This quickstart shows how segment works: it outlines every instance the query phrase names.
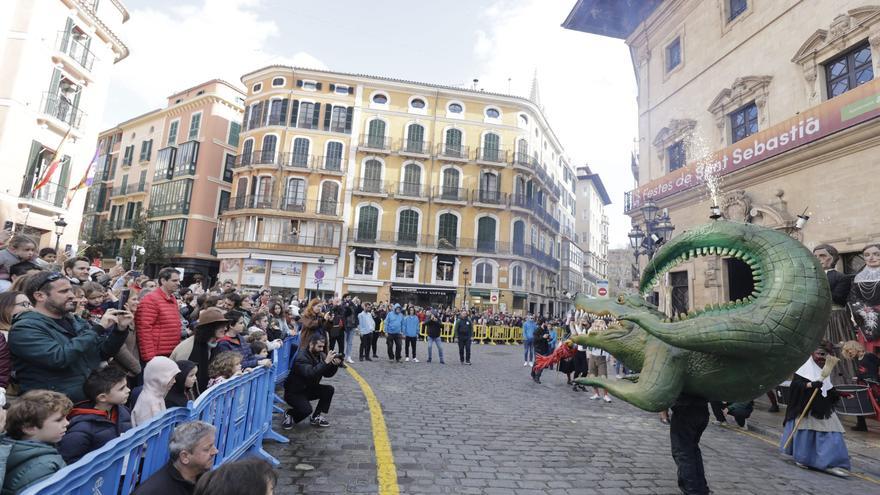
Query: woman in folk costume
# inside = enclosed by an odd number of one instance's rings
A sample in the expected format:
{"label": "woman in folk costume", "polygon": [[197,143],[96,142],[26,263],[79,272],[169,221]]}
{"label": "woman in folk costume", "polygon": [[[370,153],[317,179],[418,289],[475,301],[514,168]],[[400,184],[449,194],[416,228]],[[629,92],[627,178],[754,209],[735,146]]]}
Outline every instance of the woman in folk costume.
{"label": "woman in folk costume", "polygon": [[[830,287],[832,300],[832,308],[824,338],[834,345],[839,357],[842,343],[857,339],[847,308],[847,299],[850,293],[852,281],[852,277],[835,270],[840,257],[837,249],[828,244],[820,244],[813,248],[812,252],[824,270]],[[854,362],[845,359],[839,363],[832,377],[832,383],[837,384],[850,383],[850,379],[855,375]]]}
{"label": "woman in folk costume", "polygon": [[[781,444],[784,453],[792,456],[799,467],[821,470],[837,476],[845,477],[849,475],[850,460],[843,436],[844,429],[832,408],[842,395],[833,388],[830,378],[822,373],[827,357],[832,352],[832,345],[824,340],[806,361],[795,373],[791,383],[789,404],[786,411]],[[795,427],[815,390],[818,390],[807,413],[800,422],[796,432]],[[787,443],[791,434],[795,434],[792,441]]]}
{"label": "woman in folk costume", "polygon": [[865,347],[867,352],[875,353],[880,343],[880,244],[869,244],[864,248],[862,253],[865,263],[864,268],[854,277],[847,302],[848,302],[858,329],[858,339]]}

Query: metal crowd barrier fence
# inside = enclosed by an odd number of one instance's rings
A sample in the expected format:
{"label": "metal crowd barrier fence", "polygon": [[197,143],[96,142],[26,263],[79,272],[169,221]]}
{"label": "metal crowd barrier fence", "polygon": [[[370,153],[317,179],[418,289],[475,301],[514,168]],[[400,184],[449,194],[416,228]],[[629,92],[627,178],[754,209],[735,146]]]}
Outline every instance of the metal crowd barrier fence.
{"label": "metal crowd barrier fence", "polygon": [[169,461],[168,445],[172,431],[178,424],[195,420],[204,421],[216,426],[216,446],[219,451],[215,459],[215,466],[249,455],[259,456],[276,466],[280,463],[262,448],[263,439],[271,439],[285,444],[290,440],[271,430],[275,386],[289,374],[292,343],[291,339],[286,339],[282,347],[275,351],[273,368],[259,368],[209,389],[188,406],[169,409],[145,424],[132,429],[46,479],[24,490],[21,495],[105,495],[130,494],[140,482],[146,480]]}

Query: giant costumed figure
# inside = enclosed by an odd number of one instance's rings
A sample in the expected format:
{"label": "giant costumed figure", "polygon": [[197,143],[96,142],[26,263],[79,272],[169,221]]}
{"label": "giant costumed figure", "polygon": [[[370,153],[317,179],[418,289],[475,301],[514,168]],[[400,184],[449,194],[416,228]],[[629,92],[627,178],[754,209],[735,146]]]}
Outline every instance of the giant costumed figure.
{"label": "giant costumed figure", "polygon": [[592,299],[579,295],[574,302],[580,311],[617,318],[603,333],[573,337],[569,343],[605,349],[630,368],[639,372],[632,381],[590,377],[577,379],[576,383],[604,388],[617,397],[647,411],[663,411],[673,408],[672,443],[673,455],[679,468],[679,485],[684,493],[707,493],[698,441],[709,419],[705,401],[749,401],[791,377],[816,348],[825,330],[831,307],[831,297],[826,275],[816,259],[801,243],[782,232],[748,224],[720,220],[679,234],[659,250],[644,272],[639,287],[642,294],[649,292],[665,273],[679,264],[700,256],[715,255],[739,259],[751,267],[755,290],[747,298],[669,317],[636,296],[619,296],[615,299]]}

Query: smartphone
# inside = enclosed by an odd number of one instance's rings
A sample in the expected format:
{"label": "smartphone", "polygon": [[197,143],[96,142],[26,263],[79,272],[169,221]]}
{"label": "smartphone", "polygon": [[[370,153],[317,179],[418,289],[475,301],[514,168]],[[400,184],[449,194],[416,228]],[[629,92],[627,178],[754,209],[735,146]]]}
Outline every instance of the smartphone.
{"label": "smartphone", "polygon": [[121,294],[119,300],[118,299],[117,309],[122,310],[124,310],[125,305],[127,302],[130,296],[130,289],[124,289]]}
{"label": "smartphone", "polygon": [[132,270],[130,273],[131,277],[136,278],[140,276],[141,276],[141,272]]}
{"label": "smartphone", "polygon": [[14,222],[9,220],[8,220],[4,222],[3,230],[12,230],[14,226]]}
{"label": "smartphone", "polygon": [[123,261],[123,259],[121,256],[117,256],[115,259],[116,265],[122,265]]}
{"label": "smartphone", "polygon": [[68,255],[72,257],[74,253],[73,252],[73,248],[72,244],[66,244],[65,247],[65,251]]}

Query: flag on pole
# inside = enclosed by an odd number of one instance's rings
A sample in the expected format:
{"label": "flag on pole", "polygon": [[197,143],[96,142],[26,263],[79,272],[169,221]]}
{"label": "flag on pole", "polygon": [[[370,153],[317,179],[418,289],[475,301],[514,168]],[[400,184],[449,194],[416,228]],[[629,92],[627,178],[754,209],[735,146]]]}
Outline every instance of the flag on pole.
{"label": "flag on pole", "polygon": [[67,141],[71,131],[70,127],[62,139],[53,155],[51,162],[43,176],[40,180],[34,187],[32,191],[32,194],[41,188],[48,184],[58,167],[63,159],[62,150]]}
{"label": "flag on pole", "polygon": [[74,197],[79,190],[90,186],[94,178],[93,168],[99,155],[100,147],[100,143],[96,148],[93,157],[89,163],[85,172],[81,180],[73,187],[68,191],[66,203],[66,208],[68,208]]}

